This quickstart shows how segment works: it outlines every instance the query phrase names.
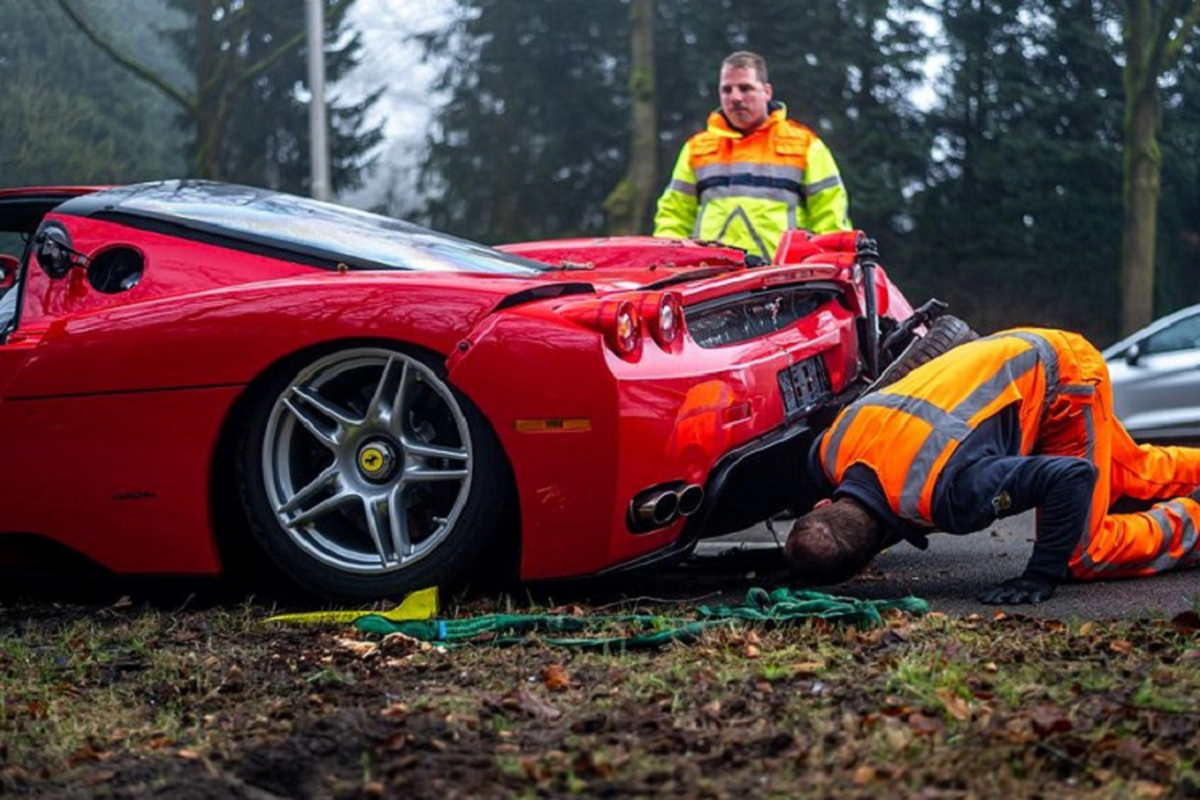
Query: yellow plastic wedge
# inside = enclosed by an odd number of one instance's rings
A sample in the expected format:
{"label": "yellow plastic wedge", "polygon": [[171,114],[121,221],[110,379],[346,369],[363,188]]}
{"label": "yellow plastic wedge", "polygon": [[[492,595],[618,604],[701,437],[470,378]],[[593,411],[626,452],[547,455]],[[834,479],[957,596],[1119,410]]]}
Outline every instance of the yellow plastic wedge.
{"label": "yellow plastic wedge", "polygon": [[437,615],[439,607],[438,591],[435,586],[410,593],[399,606],[387,611],[356,610],[311,612],[277,615],[270,618],[266,622],[277,622],[313,624],[351,623],[363,616],[372,615],[379,616],[395,622],[429,619]]}

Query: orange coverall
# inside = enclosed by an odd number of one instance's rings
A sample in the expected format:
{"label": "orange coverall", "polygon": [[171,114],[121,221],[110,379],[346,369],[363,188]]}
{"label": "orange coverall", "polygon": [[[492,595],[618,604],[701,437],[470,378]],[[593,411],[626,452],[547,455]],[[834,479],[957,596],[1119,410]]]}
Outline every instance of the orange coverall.
{"label": "orange coverall", "polygon": [[[1112,388],[1102,355],[1080,335],[1058,330],[1027,328],[1006,331],[957,347],[880,391],[863,397],[843,410],[817,446],[822,471],[838,492],[862,499],[908,539],[935,528],[958,534],[981,529],[996,518],[1038,507],[1038,539],[1026,573],[1054,581],[1068,574],[1081,579],[1152,574],[1200,560],[1200,508],[1195,493],[1200,482],[1200,449],[1136,444],[1112,413]],[[1045,519],[1046,500],[1061,482],[1044,477],[1060,466],[1083,467],[1082,479],[1087,481],[1085,462],[1095,470],[1089,510],[1076,501],[1058,503],[1053,523]],[[1110,514],[1112,503],[1122,497],[1159,502],[1143,512]],[[1022,479],[1019,474],[1024,467],[1037,467],[1030,458],[1044,457],[1041,479]],[[1008,437],[993,435],[1007,427],[996,422],[1003,414],[1013,415]]]}

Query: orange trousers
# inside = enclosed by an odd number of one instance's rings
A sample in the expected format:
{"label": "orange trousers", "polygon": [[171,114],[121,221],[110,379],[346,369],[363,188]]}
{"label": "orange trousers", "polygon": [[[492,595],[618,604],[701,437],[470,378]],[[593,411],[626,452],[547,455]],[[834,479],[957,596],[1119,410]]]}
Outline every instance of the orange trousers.
{"label": "orange trousers", "polygon": [[[1069,562],[1071,576],[1083,579],[1148,575],[1200,562],[1200,504],[1190,496],[1200,485],[1200,449],[1136,444],[1113,414],[1111,382],[1102,356],[1088,345],[1073,350],[1075,363],[1062,371],[1072,374],[1042,422],[1036,450],[1039,454],[1076,456],[1088,459],[1096,466],[1098,474],[1087,531]],[[1140,513],[1109,514],[1113,502],[1121,498],[1163,501]]]}

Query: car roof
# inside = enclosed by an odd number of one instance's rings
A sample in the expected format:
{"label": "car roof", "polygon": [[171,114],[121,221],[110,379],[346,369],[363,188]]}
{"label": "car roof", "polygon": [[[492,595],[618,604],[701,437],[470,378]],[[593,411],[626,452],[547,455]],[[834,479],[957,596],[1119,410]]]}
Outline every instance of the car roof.
{"label": "car roof", "polygon": [[1179,321],[1200,313],[1200,303],[1176,311],[1152,322],[1139,330],[1104,349],[1101,354],[1107,360],[1121,355],[1130,345]]}

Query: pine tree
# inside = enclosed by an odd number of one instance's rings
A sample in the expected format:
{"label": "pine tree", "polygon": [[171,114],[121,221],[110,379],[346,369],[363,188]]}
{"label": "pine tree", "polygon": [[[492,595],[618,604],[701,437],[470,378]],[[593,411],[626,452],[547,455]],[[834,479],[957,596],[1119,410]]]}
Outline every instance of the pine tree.
{"label": "pine tree", "polygon": [[[304,15],[297,13],[297,3],[280,0],[164,0],[180,17],[182,25],[166,33],[185,68],[185,80],[174,80],[124,48],[104,19],[90,17],[77,0],[58,0],[58,6],[100,51],[172,100],[179,110],[179,123],[190,135],[188,174],[194,177],[229,180],[300,190],[306,187],[309,158],[306,142],[307,118],[300,96],[306,83]],[[382,137],[379,129],[363,130],[365,115],[380,95],[376,92],[357,105],[330,105],[333,188],[357,187],[369,153]],[[360,44],[356,36],[346,36],[345,13],[355,0],[325,0],[326,42],[335,43],[327,65],[336,78],[357,64]]]}
{"label": "pine tree", "polygon": [[[29,0],[12,0],[0,4],[0,159],[0,181],[9,186],[125,182],[176,175],[184,166],[178,153],[183,138],[171,128],[171,105],[148,85],[128,82],[126,73],[90,45],[55,5]],[[138,47],[152,59],[168,63],[171,56],[157,35],[157,28],[172,20],[162,3],[141,1],[120,30],[119,40],[127,46]],[[99,18],[116,17],[114,8],[99,0],[91,0],[82,7]]]}
{"label": "pine tree", "polygon": [[1119,249],[1119,146],[1120,80],[1106,31],[1112,19],[1103,0],[948,0],[940,6],[950,55],[943,101],[929,117],[937,138],[928,189],[920,199],[916,233],[926,248],[924,284],[949,297],[956,311],[982,330],[1029,322],[1075,328],[1103,341],[1115,330],[1116,287],[1115,272]]}

